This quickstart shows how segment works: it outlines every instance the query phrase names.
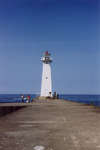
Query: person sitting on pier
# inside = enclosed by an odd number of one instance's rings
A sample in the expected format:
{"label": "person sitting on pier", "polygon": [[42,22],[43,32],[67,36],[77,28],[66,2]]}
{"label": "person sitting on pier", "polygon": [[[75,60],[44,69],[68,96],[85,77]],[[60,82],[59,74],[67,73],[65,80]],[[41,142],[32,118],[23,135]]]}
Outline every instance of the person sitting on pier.
{"label": "person sitting on pier", "polygon": [[28,103],[32,102],[31,101],[31,96],[29,94],[27,97]]}

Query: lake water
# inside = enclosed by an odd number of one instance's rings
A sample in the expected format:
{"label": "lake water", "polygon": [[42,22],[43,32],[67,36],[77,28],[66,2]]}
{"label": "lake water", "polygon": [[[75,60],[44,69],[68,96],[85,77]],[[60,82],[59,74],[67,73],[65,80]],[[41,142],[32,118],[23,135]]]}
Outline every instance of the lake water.
{"label": "lake water", "polygon": [[[14,102],[12,103],[17,102],[22,102],[21,95],[22,94],[0,94],[0,103],[8,103],[6,102],[10,103]],[[31,99],[36,97],[38,95],[34,94],[29,94],[31,97]],[[23,94],[25,98],[27,95],[27,94]]]}
{"label": "lake water", "polygon": [[80,102],[78,103],[92,104],[98,106],[100,106],[100,95],[62,95],[58,96],[62,99],[63,99],[71,101]]}

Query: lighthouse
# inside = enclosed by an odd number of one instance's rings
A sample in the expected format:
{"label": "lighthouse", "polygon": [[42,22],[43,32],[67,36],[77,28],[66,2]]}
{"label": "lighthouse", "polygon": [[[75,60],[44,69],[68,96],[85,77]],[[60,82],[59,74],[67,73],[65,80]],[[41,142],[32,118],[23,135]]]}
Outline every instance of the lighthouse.
{"label": "lighthouse", "polygon": [[41,87],[41,92],[40,96],[43,97],[52,97],[52,86],[51,71],[51,66],[52,60],[50,52],[49,54],[48,51],[46,51],[41,59],[41,60],[43,64],[42,78]]}

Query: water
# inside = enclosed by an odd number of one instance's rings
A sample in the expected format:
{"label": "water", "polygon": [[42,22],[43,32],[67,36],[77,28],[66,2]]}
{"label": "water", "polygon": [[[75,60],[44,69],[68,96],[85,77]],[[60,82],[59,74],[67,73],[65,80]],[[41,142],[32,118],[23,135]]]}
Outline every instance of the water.
{"label": "water", "polygon": [[[73,101],[86,104],[91,104],[96,106],[100,106],[100,95],[60,95],[59,98],[61,99],[70,100],[68,101]],[[13,102],[17,103],[15,102],[22,102],[21,95],[22,94],[0,94],[0,103],[4,103],[9,102],[9,103]],[[31,99],[37,97],[35,96],[39,96],[35,94],[30,94],[31,98]],[[27,94],[25,95],[24,93],[24,96],[27,96]]]}
{"label": "water", "polygon": [[[21,95],[22,94],[0,94],[0,103],[13,103],[11,102],[15,103],[18,102],[22,102]],[[31,99],[36,97],[38,95],[34,94],[30,94],[31,98]],[[28,96],[26,95],[28,94],[24,94],[24,97]]]}
{"label": "water", "polygon": [[96,106],[100,106],[100,95],[60,95],[59,98],[61,99],[70,100],[68,101],[73,101],[86,104],[91,104]]}

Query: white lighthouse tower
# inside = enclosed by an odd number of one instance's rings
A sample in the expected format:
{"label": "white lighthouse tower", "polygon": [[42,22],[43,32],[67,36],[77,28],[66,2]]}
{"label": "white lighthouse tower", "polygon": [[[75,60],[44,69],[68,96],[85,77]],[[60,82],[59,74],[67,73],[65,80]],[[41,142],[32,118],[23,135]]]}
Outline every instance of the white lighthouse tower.
{"label": "white lighthouse tower", "polygon": [[51,71],[51,64],[52,60],[50,56],[50,52],[49,54],[48,51],[46,51],[41,59],[41,60],[43,63],[43,69],[42,76],[41,91],[41,95],[39,96],[44,97],[52,97],[52,86]]}

